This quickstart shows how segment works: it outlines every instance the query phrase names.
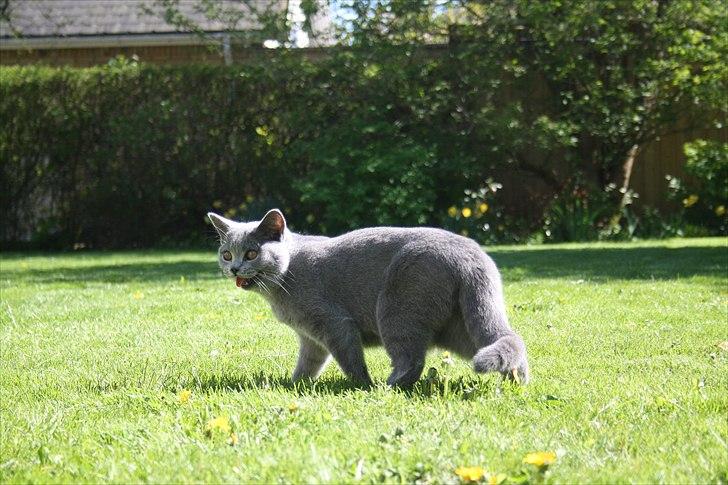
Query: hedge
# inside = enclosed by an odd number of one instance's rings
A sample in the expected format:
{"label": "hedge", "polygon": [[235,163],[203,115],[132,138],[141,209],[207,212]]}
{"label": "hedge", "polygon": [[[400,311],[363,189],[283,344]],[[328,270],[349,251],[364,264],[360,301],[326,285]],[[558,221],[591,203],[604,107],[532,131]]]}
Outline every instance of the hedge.
{"label": "hedge", "polygon": [[290,199],[290,180],[280,166],[280,144],[262,132],[291,95],[295,79],[270,76],[262,69],[191,66],[168,68],[117,62],[108,66],[84,69],[56,69],[40,67],[5,67],[0,70],[0,110],[5,127],[0,138],[0,156],[2,160],[2,242],[27,241],[62,246],[78,243],[98,247],[133,247],[196,241],[207,231],[202,219],[207,209],[236,207],[246,200],[272,199],[280,203]]}
{"label": "hedge", "polygon": [[[436,128],[427,104],[433,99],[419,92],[407,93],[407,79],[360,76],[357,65],[341,69],[336,76],[297,57],[282,55],[258,65],[214,66],[210,65],[154,66],[118,59],[105,66],[89,68],[0,67],[0,114],[6,127],[0,135],[3,221],[0,236],[5,248],[23,243],[43,247],[136,247],[198,243],[211,235],[203,214],[212,209],[237,218],[254,218],[274,205],[286,210],[292,226],[303,230],[332,233],[367,224],[432,224],[463,191],[461,168],[435,156],[431,136],[418,136],[417,130]],[[372,91],[388,101],[386,106],[372,105]],[[427,79],[425,71],[419,73],[418,90]]]}
{"label": "hedge", "polygon": [[[594,157],[585,157],[579,140],[588,140],[592,153],[612,154],[624,144],[619,136],[595,141],[589,123],[565,108],[546,89],[530,89],[535,79],[528,74],[476,72],[459,50],[439,51],[392,47],[369,53],[340,50],[314,64],[287,51],[244,65],[223,66],[203,65],[155,66],[119,59],[94,68],[0,67],[0,175],[3,218],[0,230],[2,247],[117,248],[199,244],[215,236],[203,215],[211,209],[235,218],[254,219],[273,206],[283,208],[293,229],[330,234],[368,225],[441,225],[484,241],[522,241],[531,237],[554,238],[596,237],[614,212],[615,197],[605,192],[605,170],[593,168]],[[633,129],[621,120],[628,115],[619,111],[612,130],[616,133]],[[580,202],[585,193],[591,193],[588,204]]]}

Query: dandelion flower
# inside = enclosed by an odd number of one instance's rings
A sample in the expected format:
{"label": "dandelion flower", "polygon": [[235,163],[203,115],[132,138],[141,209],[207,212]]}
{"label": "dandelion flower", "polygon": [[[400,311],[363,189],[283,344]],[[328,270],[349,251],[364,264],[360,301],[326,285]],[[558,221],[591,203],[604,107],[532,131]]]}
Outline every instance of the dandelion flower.
{"label": "dandelion flower", "polygon": [[190,398],[192,394],[191,390],[183,389],[178,394],[179,401],[182,403],[186,403]]}
{"label": "dandelion flower", "polygon": [[472,214],[472,210],[468,207],[464,207],[461,212],[462,216],[466,218],[469,218]]}
{"label": "dandelion flower", "polygon": [[132,296],[133,296],[134,299],[142,299],[144,298],[144,294],[142,292],[138,291],[136,292],[134,292]]}
{"label": "dandelion flower", "polygon": [[289,405],[289,412],[293,413],[297,411],[299,408],[298,404],[295,402],[294,402]]}
{"label": "dandelion flower", "polygon": [[228,417],[221,416],[216,418],[212,419],[207,423],[206,428],[207,433],[210,434],[216,431],[219,431],[225,434],[231,434],[231,429]]}
{"label": "dandelion flower", "polygon": [[482,467],[476,466],[474,467],[458,467],[455,472],[463,481],[468,482],[476,482],[483,478],[485,471]]}
{"label": "dandelion flower", "polygon": [[488,210],[489,209],[489,205],[486,203],[484,202],[478,205],[478,210],[481,214],[485,214]]}
{"label": "dandelion flower", "polygon": [[723,216],[726,212],[726,207],[723,205],[719,205],[715,210],[715,214],[718,216]]}
{"label": "dandelion flower", "polygon": [[507,477],[507,475],[503,473],[494,473],[488,475],[487,480],[489,485],[498,485],[505,481]]}
{"label": "dandelion flower", "polygon": [[447,365],[449,366],[454,364],[454,362],[449,352],[444,352],[442,355],[442,359],[441,361],[443,365]]}
{"label": "dandelion flower", "polygon": [[691,194],[693,195],[690,195],[682,201],[684,206],[684,207],[688,208],[692,206],[698,202],[699,198],[699,196],[695,194]]}
{"label": "dandelion flower", "polygon": [[523,464],[529,464],[534,465],[540,468],[548,466],[552,464],[556,461],[557,457],[556,453],[550,451],[535,452],[529,453],[523,458]]}
{"label": "dandelion flower", "polygon": [[451,206],[447,211],[449,216],[454,218],[455,217],[457,216],[458,212],[457,208],[455,206]]}

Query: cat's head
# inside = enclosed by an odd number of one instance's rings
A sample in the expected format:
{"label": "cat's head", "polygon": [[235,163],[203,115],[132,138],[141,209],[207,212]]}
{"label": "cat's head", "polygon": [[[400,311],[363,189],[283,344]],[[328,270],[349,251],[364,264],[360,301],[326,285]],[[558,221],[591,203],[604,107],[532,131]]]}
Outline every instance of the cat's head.
{"label": "cat's head", "polygon": [[218,253],[219,266],[225,276],[235,279],[237,286],[246,289],[255,289],[269,287],[286,272],[290,259],[288,244],[290,237],[283,214],[277,209],[272,209],[260,221],[243,223],[233,221],[211,212],[207,215],[220,236],[220,247]]}

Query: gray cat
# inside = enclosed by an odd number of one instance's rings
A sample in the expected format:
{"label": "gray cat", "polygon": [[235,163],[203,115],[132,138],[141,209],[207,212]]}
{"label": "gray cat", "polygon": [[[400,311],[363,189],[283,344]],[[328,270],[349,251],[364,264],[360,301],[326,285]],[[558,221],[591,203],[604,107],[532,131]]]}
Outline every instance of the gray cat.
{"label": "gray cat", "polygon": [[238,223],[213,213],[207,214],[220,236],[219,263],[224,275],[235,279],[238,287],[259,292],[269,302],[276,317],[294,329],[299,336],[300,352],[292,379],[317,378],[332,355],[346,375],[362,384],[371,385],[371,380],[364,359],[363,346],[383,345],[391,359],[393,369],[386,383],[392,386],[410,386],[418,380],[422,372],[428,347],[436,345],[472,360],[476,372],[497,372],[523,383],[527,382],[529,373],[524,341],[509,327],[504,304],[500,276],[495,264],[474,241],[440,229],[379,227],[356,230],[334,238],[296,234],[288,230],[282,213],[274,208],[259,222]]}

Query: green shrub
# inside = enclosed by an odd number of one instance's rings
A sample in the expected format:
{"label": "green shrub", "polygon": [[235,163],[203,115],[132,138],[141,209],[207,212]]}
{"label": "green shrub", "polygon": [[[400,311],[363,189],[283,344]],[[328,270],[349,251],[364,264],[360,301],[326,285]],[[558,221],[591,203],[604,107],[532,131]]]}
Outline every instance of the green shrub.
{"label": "green shrub", "polygon": [[689,178],[683,179],[673,176],[667,176],[668,185],[671,196],[679,207],[679,215],[688,226],[690,235],[725,234],[728,229],[728,143],[698,139],[684,145],[686,160],[685,171]]}
{"label": "green shrub", "polygon": [[[61,247],[126,247],[198,243],[215,234],[204,222],[204,212],[213,209],[241,219],[255,218],[272,205],[283,208],[293,229],[333,234],[355,227],[382,224],[444,226],[483,241],[563,240],[634,237],[641,224],[622,202],[633,149],[647,144],[684,117],[695,127],[710,125],[710,113],[724,114],[726,14],[706,0],[615,2],[575,2],[566,9],[561,2],[490,2],[487,9],[462,10],[459,2],[422,2],[370,3],[360,3],[341,45],[313,63],[289,49],[278,49],[242,65],[150,66],[120,58],[95,68],[0,67],[0,171],[2,220],[0,242],[5,247],[19,243]],[[701,206],[717,215],[722,207],[713,188],[687,215]],[[721,181],[697,161],[694,174],[711,186]],[[502,183],[496,195],[490,186]]]}
{"label": "green shrub", "polygon": [[268,123],[284,101],[290,77],[269,78],[270,71],[206,66],[163,68],[117,60],[104,67],[84,69],[54,69],[42,67],[7,67],[0,69],[0,112],[8,129],[0,133],[0,152],[2,176],[3,241],[31,240],[40,245],[69,246],[79,241],[92,246],[121,247],[188,242],[205,238],[202,216],[215,199],[229,205],[247,197],[283,199],[290,194],[279,184],[280,146],[258,135],[259,127]]}

